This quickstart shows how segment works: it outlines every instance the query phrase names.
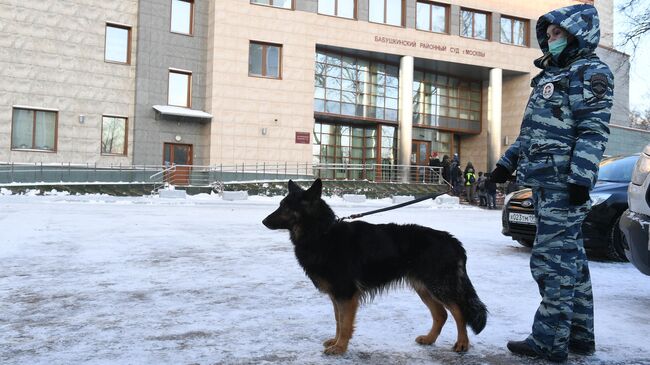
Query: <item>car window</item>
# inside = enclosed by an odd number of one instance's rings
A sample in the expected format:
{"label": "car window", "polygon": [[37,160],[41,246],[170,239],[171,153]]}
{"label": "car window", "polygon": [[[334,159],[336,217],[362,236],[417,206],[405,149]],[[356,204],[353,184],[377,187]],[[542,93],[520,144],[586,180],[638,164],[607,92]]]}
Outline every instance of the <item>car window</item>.
{"label": "car window", "polygon": [[630,183],[635,163],[639,158],[638,154],[633,156],[615,157],[604,159],[600,165],[598,176],[599,181],[621,182]]}

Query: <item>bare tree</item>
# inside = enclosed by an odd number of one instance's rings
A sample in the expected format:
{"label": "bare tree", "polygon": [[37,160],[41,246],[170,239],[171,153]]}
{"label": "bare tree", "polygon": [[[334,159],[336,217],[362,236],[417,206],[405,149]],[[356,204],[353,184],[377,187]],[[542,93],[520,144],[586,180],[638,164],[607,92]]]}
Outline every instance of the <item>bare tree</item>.
{"label": "bare tree", "polygon": [[618,9],[627,19],[627,23],[628,25],[625,30],[621,32],[621,46],[631,45],[634,54],[645,35],[650,32],[650,1],[646,0],[624,0]]}

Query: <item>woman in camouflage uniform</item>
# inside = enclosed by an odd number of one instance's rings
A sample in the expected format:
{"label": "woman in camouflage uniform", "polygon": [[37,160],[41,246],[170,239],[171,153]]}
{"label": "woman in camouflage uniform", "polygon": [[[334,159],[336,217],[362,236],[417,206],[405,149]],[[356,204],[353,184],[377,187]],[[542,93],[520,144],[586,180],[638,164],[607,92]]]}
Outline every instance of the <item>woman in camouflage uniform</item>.
{"label": "woman in camouflage uniform", "polygon": [[569,352],[588,356],[595,351],[592,289],[589,271],[582,238],[581,225],[590,208],[589,193],[596,180],[598,169],[609,135],[609,124],[613,95],[613,76],[609,68],[594,53],[600,38],[598,13],[592,5],[580,4],[552,11],[539,18],[536,31],[543,56],[535,61],[535,65],[543,70],[530,82],[533,90],[525,110],[519,136],[498,162],[490,178],[495,182],[505,182],[512,172],[516,170],[518,183],[532,188],[537,224],[537,232],[530,263],[532,275],[538,285],[542,300],[534,318],[531,334],[523,341],[508,341],[508,349],[514,353],[556,361],[566,361]]}

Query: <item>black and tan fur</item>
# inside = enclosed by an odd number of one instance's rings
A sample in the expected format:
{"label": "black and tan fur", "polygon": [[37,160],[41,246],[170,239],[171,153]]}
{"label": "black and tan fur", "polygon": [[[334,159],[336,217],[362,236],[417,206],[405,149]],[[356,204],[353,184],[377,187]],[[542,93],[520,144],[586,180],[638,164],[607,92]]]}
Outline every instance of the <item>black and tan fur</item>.
{"label": "black and tan fur", "polygon": [[448,233],[417,225],[371,224],[361,221],[339,222],[330,208],[321,198],[322,184],[318,178],[308,190],[304,190],[289,180],[289,193],[282,201],[279,208],[264,219],[262,224],[271,229],[288,229],[294,246],[297,260],[317,288],[328,295],[332,301],[336,323],[336,335],[324,343],[326,354],[340,354],[346,351],[353,332],[356,313],[360,303],[372,299],[375,295],[396,285],[405,284],[413,288],[430,311],[433,321],[432,327],[427,334],[416,338],[417,343],[427,345],[434,343],[447,319],[447,309],[455,319],[458,335],[453,350],[457,352],[467,351],[470,345],[466,328],[467,324],[478,334],[486,325],[487,310],[477,295],[467,275],[466,268],[466,253],[460,242]]}

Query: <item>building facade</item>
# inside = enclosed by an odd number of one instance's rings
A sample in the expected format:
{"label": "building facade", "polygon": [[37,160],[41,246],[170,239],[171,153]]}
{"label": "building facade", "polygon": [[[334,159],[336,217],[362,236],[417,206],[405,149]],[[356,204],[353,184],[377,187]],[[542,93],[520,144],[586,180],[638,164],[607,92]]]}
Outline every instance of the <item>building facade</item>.
{"label": "building facade", "polygon": [[[585,1],[553,0],[531,2],[460,0],[250,0],[246,1],[154,0],[100,2],[91,0],[80,3],[0,1],[0,162],[149,165],[189,164],[200,165],[247,163],[305,163],[426,164],[432,151],[441,156],[459,153],[463,166],[470,160],[479,171],[489,170],[504,149],[516,138],[533,77],[538,71],[531,62],[540,55],[535,33],[536,19],[548,10]],[[613,3],[595,0],[601,19],[601,47],[596,51],[615,73],[616,85],[612,124],[627,125],[629,67],[628,56],[613,49]]]}

